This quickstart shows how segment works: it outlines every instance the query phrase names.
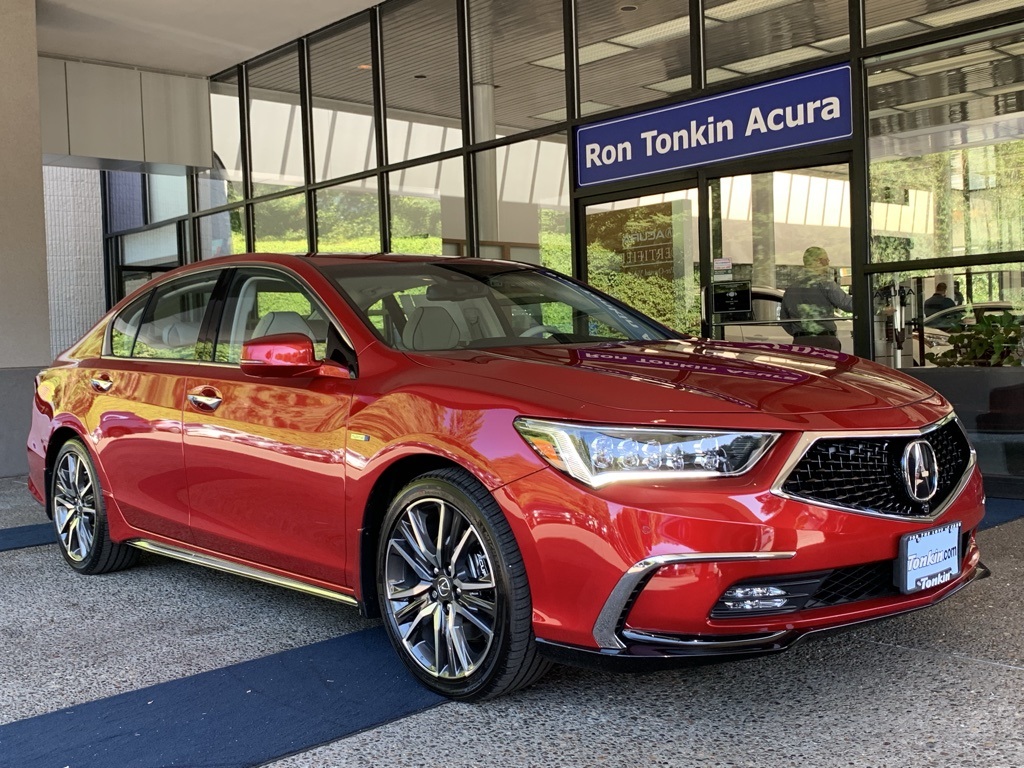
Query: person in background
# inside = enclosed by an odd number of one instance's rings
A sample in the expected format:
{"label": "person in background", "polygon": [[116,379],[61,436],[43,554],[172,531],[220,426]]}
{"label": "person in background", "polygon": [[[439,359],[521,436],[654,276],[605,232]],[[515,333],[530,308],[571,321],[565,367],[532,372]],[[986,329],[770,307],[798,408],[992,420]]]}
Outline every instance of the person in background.
{"label": "person in background", "polygon": [[956,306],[956,302],[947,296],[947,284],[944,282],[938,282],[935,287],[935,293],[930,297],[924,301],[924,308],[925,316],[929,316],[941,310]]}
{"label": "person in background", "polygon": [[964,298],[961,292],[960,287],[960,280],[955,280],[953,284],[953,298],[956,305],[962,305],[964,302]]}
{"label": "person in background", "polygon": [[794,343],[839,351],[841,347],[834,320],[836,308],[850,313],[853,307],[852,297],[848,294],[833,280],[828,277],[829,258],[825,249],[813,245],[805,251],[803,257],[805,272],[785,290],[781,305],[780,315],[784,329],[793,336]]}

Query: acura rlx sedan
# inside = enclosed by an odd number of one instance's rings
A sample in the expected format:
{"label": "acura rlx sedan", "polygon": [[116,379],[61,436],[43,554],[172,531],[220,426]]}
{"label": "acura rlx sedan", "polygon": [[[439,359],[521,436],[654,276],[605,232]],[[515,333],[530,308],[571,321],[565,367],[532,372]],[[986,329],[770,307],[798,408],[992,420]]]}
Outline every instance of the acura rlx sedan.
{"label": "acura rlx sedan", "polygon": [[767,343],[713,342],[679,335],[622,304],[554,272],[510,262],[394,256],[355,257],[258,255],[225,258],[172,271],[128,296],[37,379],[28,449],[32,491],[51,514],[65,561],[80,574],[97,574],[130,566],[141,549],[320,595],[379,614],[402,661],[428,686],[455,699],[485,698],[535,681],[552,661],[647,668],[704,656],[737,656],[785,649],[803,636],[926,607],[954,593],[982,572],[974,535],[983,514],[983,491],[972,448],[948,402],[916,380],[847,354]]}

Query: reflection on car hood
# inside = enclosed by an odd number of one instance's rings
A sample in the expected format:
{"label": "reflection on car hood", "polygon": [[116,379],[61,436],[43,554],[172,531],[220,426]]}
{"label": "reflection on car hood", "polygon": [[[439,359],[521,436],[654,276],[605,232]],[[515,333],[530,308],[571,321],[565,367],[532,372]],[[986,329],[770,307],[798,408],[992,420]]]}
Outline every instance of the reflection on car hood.
{"label": "reflection on car hood", "polygon": [[513,381],[559,396],[611,409],[638,411],[738,413],[756,411],[768,414],[791,415],[904,407],[935,395],[922,383],[880,365],[840,352],[788,345],[727,342],[692,339],[655,342],[626,342],[564,346],[542,345],[480,350],[456,350],[433,357],[416,356],[420,364],[449,366],[459,360],[471,366],[465,373],[508,382]]}

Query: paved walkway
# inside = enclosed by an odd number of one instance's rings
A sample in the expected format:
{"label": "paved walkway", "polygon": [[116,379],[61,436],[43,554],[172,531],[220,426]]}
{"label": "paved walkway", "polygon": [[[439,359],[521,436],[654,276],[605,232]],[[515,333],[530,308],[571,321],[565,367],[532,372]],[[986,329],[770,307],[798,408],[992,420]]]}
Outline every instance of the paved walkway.
{"label": "paved walkway", "polygon": [[[1024,518],[981,532],[982,558],[994,573],[936,608],[804,644],[778,656],[637,676],[605,674],[561,667],[530,689],[500,700],[478,704],[447,703],[285,758],[290,749],[265,757],[276,768],[352,766],[665,766],[783,768],[798,766],[1021,768],[1024,757]],[[126,572],[88,579],[69,571],[53,544],[0,552],[0,638],[7,652],[0,655],[0,739],[6,724],[107,698],[372,628],[351,608],[153,556]],[[29,497],[23,479],[0,479],[0,529],[44,523],[42,509]],[[207,704],[199,691],[182,705],[181,722],[194,722]],[[191,764],[165,754],[126,768]],[[4,749],[0,741],[0,767],[35,768]],[[284,709],[308,693],[299,686],[274,704]],[[355,691],[358,700],[373,700],[375,690]],[[182,742],[201,737],[183,728]],[[346,676],[346,663],[339,661],[335,674]]]}

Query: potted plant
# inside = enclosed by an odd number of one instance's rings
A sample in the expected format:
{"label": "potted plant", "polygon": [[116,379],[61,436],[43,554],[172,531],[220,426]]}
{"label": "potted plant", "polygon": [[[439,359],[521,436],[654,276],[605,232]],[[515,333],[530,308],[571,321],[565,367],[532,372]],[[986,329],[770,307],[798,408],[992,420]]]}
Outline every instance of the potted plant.
{"label": "potted plant", "polygon": [[1000,314],[983,314],[976,323],[964,326],[950,333],[948,341],[950,348],[938,353],[926,353],[927,360],[941,367],[977,366],[982,367],[1021,366],[1024,347],[1020,320],[1008,311]]}

